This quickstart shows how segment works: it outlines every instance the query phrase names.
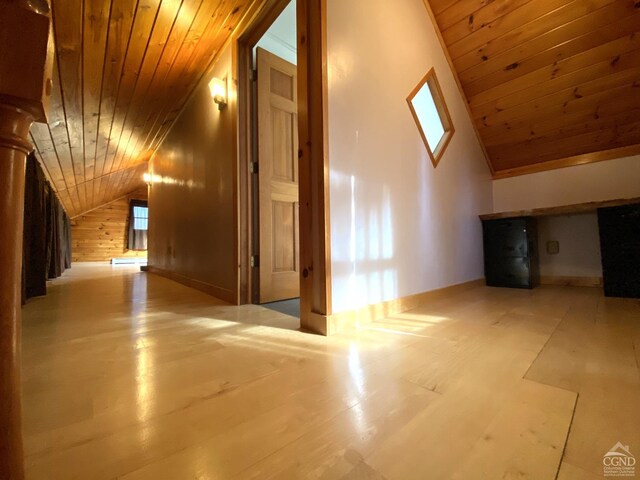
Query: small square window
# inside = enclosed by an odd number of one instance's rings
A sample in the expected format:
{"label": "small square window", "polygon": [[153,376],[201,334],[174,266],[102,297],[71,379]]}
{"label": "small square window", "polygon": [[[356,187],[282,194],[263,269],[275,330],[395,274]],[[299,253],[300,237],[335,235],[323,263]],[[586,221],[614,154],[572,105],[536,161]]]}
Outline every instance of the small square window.
{"label": "small square window", "polygon": [[421,136],[426,147],[434,167],[438,164],[454,132],[454,128],[439,84],[433,67],[411,93],[407,99],[408,104]]}
{"label": "small square window", "polygon": [[148,230],[148,208],[141,206],[133,206],[133,217],[134,221],[133,230]]}

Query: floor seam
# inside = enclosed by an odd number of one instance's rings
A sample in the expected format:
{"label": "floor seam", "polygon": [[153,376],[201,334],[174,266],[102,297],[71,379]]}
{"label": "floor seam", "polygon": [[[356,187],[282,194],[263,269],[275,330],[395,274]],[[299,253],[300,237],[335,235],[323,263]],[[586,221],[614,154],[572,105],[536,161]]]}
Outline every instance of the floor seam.
{"label": "floor seam", "polygon": [[[568,314],[568,311],[559,321],[545,342],[537,353],[536,356],[530,364],[523,376],[522,379],[530,380],[527,376],[529,372],[532,367],[536,362],[552,338],[556,333],[559,327],[565,320]],[[541,381],[536,383],[542,383]],[[534,382],[537,380],[532,380]]]}
{"label": "floor seam", "polygon": [[558,463],[558,467],[554,479],[557,480],[560,472],[566,451],[567,446],[573,424],[574,419],[580,394],[577,391],[572,413],[563,448],[562,453],[560,459]]}

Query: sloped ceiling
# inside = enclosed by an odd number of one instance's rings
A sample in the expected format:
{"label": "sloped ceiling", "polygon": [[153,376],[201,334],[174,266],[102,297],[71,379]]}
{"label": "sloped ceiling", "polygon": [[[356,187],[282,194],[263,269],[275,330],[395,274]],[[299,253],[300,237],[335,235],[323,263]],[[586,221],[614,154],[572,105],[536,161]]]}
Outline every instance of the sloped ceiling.
{"label": "sloped ceiling", "polygon": [[240,20],[256,1],[250,0],[51,0],[56,56],[53,92],[48,125],[33,125],[32,139],[49,179],[70,216],[76,216],[140,188],[150,158],[216,54]]}
{"label": "sloped ceiling", "polygon": [[634,0],[428,0],[430,6],[470,107],[473,118],[496,175],[527,172],[640,153],[640,1]]}

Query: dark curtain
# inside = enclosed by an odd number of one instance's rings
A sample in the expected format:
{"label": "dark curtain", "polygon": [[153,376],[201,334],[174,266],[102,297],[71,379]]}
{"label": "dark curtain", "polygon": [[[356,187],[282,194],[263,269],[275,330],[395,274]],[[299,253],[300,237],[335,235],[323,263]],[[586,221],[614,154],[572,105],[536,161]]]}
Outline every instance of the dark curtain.
{"label": "dark curtain", "polygon": [[48,225],[51,231],[49,236],[51,240],[48,274],[48,279],[54,279],[58,277],[63,273],[59,262],[60,258],[59,251],[60,247],[59,243],[60,237],[58,227],[59,229],[58,218],[59,213],[58,210],[58,204],[55,200],[55,195],[52,191],[49,197],[51,199],[49,212]]}
{"label": "dark curtain", "polygon": [[65,213],[64,218],[64,239],[66,247],[64,250],[65,257],[64,266],[65,269],[71,268],[72,257],[71,252],[72,242],[71,225],[70,218]]}
{"label": "dark curtain", "polygon": [[148,204],[147,201],[139,200],[131,200],[129,207],[128,245],[128,250],[147,250],[148,232],[147,230],[139,230],[134,228],[135,224],[134,217],[134,207],[143,207],[147,208]]}
{"label": "dark curtain", "polygon": [[46,180],[41,167],[33,154],[28,156],[26,165],[23,252],[23,302],[29,298],[46,294],[46,281],[60,276],[66,268],[71,267],[71,236],[70,221],[55,193]]}
{"label": "dark curtain", "polygon": [[48,197],[45,193],[46,181],[43,173],[37,162],[29,155],[26,166],[24,208],[23,253],[23,299],[39,296],[46,294],[47,266],[47,247],[45,226],[45,210]]}

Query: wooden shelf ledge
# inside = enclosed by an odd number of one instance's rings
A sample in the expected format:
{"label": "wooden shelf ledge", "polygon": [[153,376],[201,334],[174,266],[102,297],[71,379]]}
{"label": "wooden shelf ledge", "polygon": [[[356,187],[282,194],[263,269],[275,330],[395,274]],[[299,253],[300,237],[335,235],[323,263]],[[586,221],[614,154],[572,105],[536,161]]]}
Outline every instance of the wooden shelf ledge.
{"label": "wooden shelf ledge", "polygon": [[535,217],[564,215],[568,215],[595,212],[598,208],[611,207],[631,204],[640,203],[640,197],[634,198],[609,200],[605,201],[591,202],[561,206],[514,211],[478,215],[481,220],[490,220],[528,216]]}

